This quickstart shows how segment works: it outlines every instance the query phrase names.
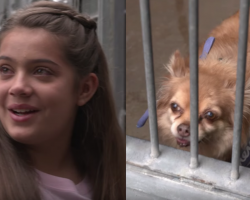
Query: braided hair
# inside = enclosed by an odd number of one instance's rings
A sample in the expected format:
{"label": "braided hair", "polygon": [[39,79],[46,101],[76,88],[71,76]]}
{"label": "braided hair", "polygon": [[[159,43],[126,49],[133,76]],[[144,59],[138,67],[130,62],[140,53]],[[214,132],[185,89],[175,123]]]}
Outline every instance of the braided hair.
{"label": "braided hair", "polygon": [[[8,19],[4,23],[0,31],[0,45],[5,36],[14,29],[18,27],[30,28],[31,29],[41,28],[55,35],[60,42],[61,48],[65,56],[76,72],[76,82],[90,73],[95,73],[99,80],[99,85],[96,92],[90,101],[78,108],[74,129],[72,136],[72,147],[75,153],[75,159],[78,164],[79,169],[86,171],[91,180],[91,184],[93,189],[93,200],[125,200],[125,141],[117,120],[109,79],[107,63],[102,49],[98,41],[96,31],[96,22],[88,17],[80,14],[65,4],[45,1],[39,1],[19,10]],[[0,199],[13,200],[40,200],[41,196],[36,181],[36,175],[29,156],[25,149],[24,145],[18,143],[8,136],[3,127],[0,126]]]}

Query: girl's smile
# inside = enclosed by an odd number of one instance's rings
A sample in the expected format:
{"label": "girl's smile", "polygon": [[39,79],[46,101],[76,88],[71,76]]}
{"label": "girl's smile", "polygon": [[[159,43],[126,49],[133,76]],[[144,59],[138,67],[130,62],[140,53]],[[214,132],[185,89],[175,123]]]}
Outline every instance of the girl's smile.
{"label": "girl's smile", "polygon": [[13,120],[17,122],[23,122],[35,117],[37,113],[38,111],[39,113],[39,109],[33,106],[26,104],[13,104],[9,106],[8,107],[9,112],[10,110],[10,115]]}

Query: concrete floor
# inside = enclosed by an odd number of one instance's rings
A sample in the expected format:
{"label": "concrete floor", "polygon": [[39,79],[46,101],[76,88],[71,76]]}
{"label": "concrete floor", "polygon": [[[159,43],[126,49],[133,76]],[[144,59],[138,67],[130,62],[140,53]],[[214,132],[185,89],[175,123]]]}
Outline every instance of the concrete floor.
{"label": "concrete floor", "polygon": [[[126,0],[126,134],[143,139],[149,140],[149,128],[147,123],[140,129],[136,128],[136,123],[147,108],[145,77],[143,52],[140,15],[139,0]],[[156,90],[157,91],[160,82],[165,72],[164,65],[168,62],[169,58],[174,51],[178,49],[184,55],[188,53],[188,0],[150,0],[151,14],[151,21],[152,31],[153,49]],[[215,26],[219,25],[222,21],[236,12],[239,8],[239,0],[200,0],[199,9],[199,41],[201,42],[205,40],[208,34]]]}

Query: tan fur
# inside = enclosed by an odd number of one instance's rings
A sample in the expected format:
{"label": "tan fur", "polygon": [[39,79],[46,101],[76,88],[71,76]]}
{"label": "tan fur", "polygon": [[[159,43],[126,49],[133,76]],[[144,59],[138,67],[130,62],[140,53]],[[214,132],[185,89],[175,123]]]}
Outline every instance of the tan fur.
{"label": "tan fur", "polygon": [[[222,22],[222,24],[215,28],[209,36],[215,37],[215,41],[206,59],[199,59],[199,116],[203,116],[208,111],[213,111],[217,117],[215,121],[210,121],[205,118],[199,121],[199,153],[206,156],[216,158],[221,160],[230,161],[231,157],[231,153],[233,136],[234,107],[235,103],[236,70],[237,64],[238,39],[239,19],[239,13],[236,14]],[[188,141],[191,137],[182,137],[178,134],[177,127],[181,124],[190,124],[190,93],[189,59],[182,57],[177,50],[172,56],[166,68],[168,72],[159,91],[157,109],[160,143],[176,148],[189,151],[191,146],[182,147],[177,144],[176,138],[183,138]],[[247,55],[246,78],[243,118],[241,145],[242,149],[246,145],[249,131],[250,111],[250,45],[248,45]],[[174,102],[178,104],[181,108],[181,112],[173,112],[170,105]],[[199,56],[203,49],[204,43],[201,43],[199,50]]]}

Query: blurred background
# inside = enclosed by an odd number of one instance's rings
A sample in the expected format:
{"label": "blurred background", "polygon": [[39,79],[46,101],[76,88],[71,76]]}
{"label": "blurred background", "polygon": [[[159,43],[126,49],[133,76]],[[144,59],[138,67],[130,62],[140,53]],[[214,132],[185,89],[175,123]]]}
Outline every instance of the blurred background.
{"label": "blurred background", "polygon": [[[132,136],[147,140],[150,138],[149,131],[148,122],[141,128],[136,128],[137,122],[146,110],[147,109],[146,88],[144,64],[140,14],[139,0],[126,0],[126,134]],[[154,70],[156,91],[158,90],[161,79],[166,72],[163,65],[167,63],[171,55],[175,50],[179,49],[183,56],[188,53],[188,0],[150,0],[151,17],[152,37],[153,48]],[[199,42],[206,40],[207,36],[211,30],[221,23],[225,19],[232,15],[239,10],[239,0],[199,0]]]}
{"label": "blurred background", "polygon": [[[70,5],[79,11],[83,13],[87,13],[92,17],[96,17],[98,14],[98,0],[52,0],[50,1],[66,3]],[[33,2],[40,1],[38,0],[0,0],[0,23],[2,23],[4,19],[5,19],[17,9]]]}

